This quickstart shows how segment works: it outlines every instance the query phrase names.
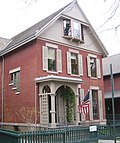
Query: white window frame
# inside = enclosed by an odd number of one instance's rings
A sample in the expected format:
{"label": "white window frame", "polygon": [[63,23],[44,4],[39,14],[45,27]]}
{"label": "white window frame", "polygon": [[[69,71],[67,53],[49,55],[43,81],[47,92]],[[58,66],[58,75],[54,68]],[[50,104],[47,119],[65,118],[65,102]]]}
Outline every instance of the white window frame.
{"label": "white window frame", "polygon": [[[18,90],[18,87],[15,85],[15,75],[17,72],[20,72],[20,70],[22,68],[18,67],[18,68],[16,68],[9,71],[10,76],[11,76],[11,74],[13,74],[13,82],[11,82],[11,79],[10,79],[10,83],[9,84],[10,86],[14,86],[12,87],[12,90],[16,90],[16,94],[19,94],[20,93],[20,90]],[[19,77],[19,84],[20,84],[20,77]],[[20,85],[19,85],[19,88],[20,88]],[[19,75],[20,76],[20,75]],[[10,78],[11,78],[11,77]],[[18,90],[18,91],[17,90]]]}
{"label": "white window frame", "polygon": [[[43,54],[42,59],[43,57],[42,61],[43,59],[43,70],[48,72],[57,73],[62,73],[62,53],[61,49],[58,48],[58,45],[53,44],[49,43],[46,43],[46,45],[42,47]],[[49,71],[48,68],[48,49],[49,47],[55,49],[56,51],[56,71]]]}
{"label": "white window frame", "polygon": [[[100,60],[101,59],[97,58],[97,55],[89,54],[88,53],[87,59],[87,63],[88,77],[89,77],[93,79],[100,79],[101,77],[101,73]],[[91,57],[96,59],[96,77],[92,77],[91,74],[90,61],[90,59]]]}
{"label": "white window frame", "polygon": [[100,90],[98,86],[90,86],[90,110],[89,117],[90,115],[90,120],[93,120],[93,109],[92,96],[92,90],[97,90],[98,92],[98,108],[99,116],[99,120],[103,120],[103,101],[102,94],[102,90]]}
{"label": "white window frame", "polygon": [[[78,50],[71,49],[70,48],[68,52],[67,50],[67,73],[74,76],[83,76],[83,58],[81,54],[80,54]],[[72,74],[71,67],[71,53],[75,53],[78,54],[78,74]]]}
{"label": "white window frame", "polygon": [[[84,41],[82,29],[82,23],[80,21],[73,19],[68,18],[64,18],[63,21],[66,20],[70,20],[70,28],[71,32],[69,33],[72,33],[67,35],[69,36],[65,35],[64,34],[64,21],[63,24],[63,37],[65,37],[69,39],[72,38],[74,41],[74,39],[78,40],[82,42]],[[75,37],[74,34],[74,33],[74,22],[78,23],[79,27],[79,35],[80,33],[79,38]]]}

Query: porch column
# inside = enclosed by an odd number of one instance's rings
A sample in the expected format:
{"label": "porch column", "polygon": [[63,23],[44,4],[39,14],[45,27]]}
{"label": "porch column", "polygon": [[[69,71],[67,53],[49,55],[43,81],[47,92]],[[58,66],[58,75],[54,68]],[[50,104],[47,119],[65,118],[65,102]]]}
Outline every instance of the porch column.
{"label": "porch column", "polygon": [[76,122],[77,126],[80,120],[79,111],[78,104],[79,106],[79,95],[74,96],[76,97]]}
{"label": "porch column", "polygon": [[51,112],[50,110],[51,115],[51,119],[52,127],[55,127],[56,126],[55,121],[55,94],[51,94]]}

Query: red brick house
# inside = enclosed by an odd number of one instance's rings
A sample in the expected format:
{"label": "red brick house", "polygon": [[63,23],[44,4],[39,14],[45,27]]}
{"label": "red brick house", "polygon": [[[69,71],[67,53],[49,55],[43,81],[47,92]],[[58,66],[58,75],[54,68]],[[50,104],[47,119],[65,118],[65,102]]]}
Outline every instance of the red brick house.
{"label": "red brick house", "polygon": [[120,61],[119,63],[120,58],[120,54],[115,55],[111,56],[110,56],[106,58],[103,59],[103,70],[104,84],[105,98],[106,112],[106,116],[108,120],[109,123],[112,119],[112,113],[113,115],[112,106],[112,93],[111,78],[110,68],[110,64],[112,64],[112,68],[114,83],[114,99],[115,111],[115,115],[116,121],[120,120],[120,112],[119,108],[120,102]]}
{"label": "red brick house", "polygon": [[[4,84],[2,89],[1,87],[3,103],[1,107],[2,113],[2,119],[1,123],[7,125],[16,125],[20,126],[27,122],[47,127],[55,127],[59,125],[72,124],[84,123],[93,124],[99,123],[100,124],[106,124],[105,114],[104,91],[103,79],[102,72],[102,58],[107,56],[107,52],[104,46],[93,29],[85,15],[76,1],[74,1],[57,11],[41,21],[26,30],[12,38],[10,43],[0,52],[1,60],[0,60],[2,72],[0,82]],[[87,93],[89,89],[90,93],[90,108],[89,113],[85,115],[79,113],[78,105],[81,103],[83,98]]]}

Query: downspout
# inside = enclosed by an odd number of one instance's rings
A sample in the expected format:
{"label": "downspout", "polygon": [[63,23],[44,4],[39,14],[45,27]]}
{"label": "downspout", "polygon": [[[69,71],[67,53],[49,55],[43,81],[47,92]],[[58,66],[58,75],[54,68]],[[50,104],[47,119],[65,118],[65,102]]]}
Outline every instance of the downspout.
{"label": "downspout", "polygon": [[2,124],[4,121],[4,57],[2,55]]}
{"label": "downspout", "polygon": [[37,86],[35,82],[35,129],[36,131],[37,118]]}

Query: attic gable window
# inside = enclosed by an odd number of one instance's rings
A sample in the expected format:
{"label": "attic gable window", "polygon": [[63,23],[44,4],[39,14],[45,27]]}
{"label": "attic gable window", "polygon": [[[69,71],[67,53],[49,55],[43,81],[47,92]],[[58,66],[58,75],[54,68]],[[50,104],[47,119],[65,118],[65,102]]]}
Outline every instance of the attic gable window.
{"label": "attic gable window", "polygon": [[80,42],[84,41],[83,32],[83,27],[81,23],[79,21],[71,19],[63,19],[63,36],[66,38],[71,39],[77,41],[82,41]]}
{"label": "attic gable window", "polygon": [[77,21],[73,21],[73,37],[77,39],[80,39],[80,27],[81,29],[80,25],[81,26],[79,22]]}
{"label": "attic gable window", "polygon": [[72,36],[71,29],[71,20],[69,19],[64,19],[63,22],[64,36],[70,36],[71,37]]}

